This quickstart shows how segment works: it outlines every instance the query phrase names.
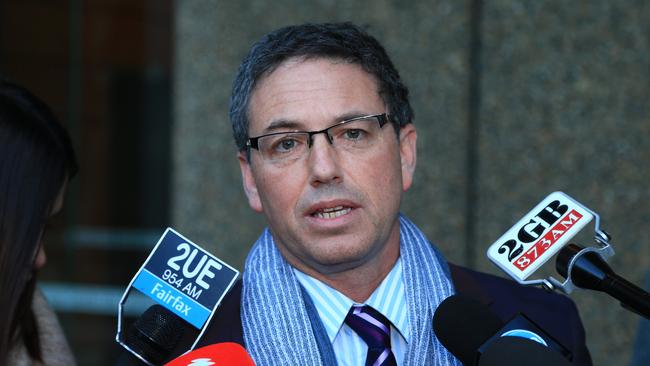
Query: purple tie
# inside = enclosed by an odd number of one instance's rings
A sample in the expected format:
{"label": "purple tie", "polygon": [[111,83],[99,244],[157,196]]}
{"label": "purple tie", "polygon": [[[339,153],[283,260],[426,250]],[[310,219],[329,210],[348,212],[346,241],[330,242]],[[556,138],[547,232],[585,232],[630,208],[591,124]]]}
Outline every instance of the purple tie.
{"label": "purple tie", "polygon": [[346,317],[345,322],[360,337],[365,341],[368,346],[368,351],[365,366],[396,366],[397,364],[393,353],[390,348],[390,322],[380,313],[368,305],[362,306],[353,305]]}

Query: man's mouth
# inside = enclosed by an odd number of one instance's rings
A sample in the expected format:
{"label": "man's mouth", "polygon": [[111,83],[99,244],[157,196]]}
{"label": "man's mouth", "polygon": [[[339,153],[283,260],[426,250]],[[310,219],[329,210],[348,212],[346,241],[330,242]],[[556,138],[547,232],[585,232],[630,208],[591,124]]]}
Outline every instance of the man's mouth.
{"label": "man's mouth", "polygon": [[324,219],[333,219],[347,214],[351,212],[352,208],[343,206],[338,206],[331,208],[326,208],[320,209],[313,213],[312,216],[317,218]]}

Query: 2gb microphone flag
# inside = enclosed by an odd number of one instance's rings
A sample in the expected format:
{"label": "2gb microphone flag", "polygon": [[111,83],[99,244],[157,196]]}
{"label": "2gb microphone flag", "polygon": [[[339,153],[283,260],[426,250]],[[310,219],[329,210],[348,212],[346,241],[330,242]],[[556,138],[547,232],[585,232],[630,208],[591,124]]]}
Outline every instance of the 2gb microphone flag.
{"label": "2gb microphone flag", "polygon": [[487,252],[488,258],[509,275],[521,283],[552,257],[563,247],[594,218],[593,212],[563,192],[552,192],[518,222],[489,247]]}
{"label": "2gb microphone flag", "polygon": [[239,275],[238,271],[206,251],[171,228],[167,228],[127,289],[134,288],[174,313],[198,329],[203,327],[223,298],[233,285]]}

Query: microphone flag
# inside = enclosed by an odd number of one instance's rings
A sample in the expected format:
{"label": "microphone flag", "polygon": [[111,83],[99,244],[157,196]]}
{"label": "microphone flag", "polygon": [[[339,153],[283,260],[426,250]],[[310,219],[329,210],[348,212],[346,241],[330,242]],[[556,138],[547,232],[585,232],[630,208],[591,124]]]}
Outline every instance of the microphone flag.
{"label": "microphone flag", "polygon": [[199,329],[205,324],[211,314],[234,283],[239,274],[237,270],[214,256],[169,227],[164,233],[155,247],[134,278],[129,287],[133,287]]}
{"label": "microphone flag", "polygon": [[552,192],[511,228],[491,245],[487,251],[488,258],[511,277],[522,283],[561,249],[596,216],[593,212],[563,192]]}

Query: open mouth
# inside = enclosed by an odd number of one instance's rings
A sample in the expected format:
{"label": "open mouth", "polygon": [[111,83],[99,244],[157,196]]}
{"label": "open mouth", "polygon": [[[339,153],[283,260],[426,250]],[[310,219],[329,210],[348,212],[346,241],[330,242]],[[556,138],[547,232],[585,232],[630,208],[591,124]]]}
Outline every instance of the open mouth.
{"label": "open mouth", "polygon": [[324,219],[333,219],[347,214],[351,212],[352,208],[343,206],[338,206],[331,208],[326,208],[320,209],[313,213],[312,216],[317,218]]}

